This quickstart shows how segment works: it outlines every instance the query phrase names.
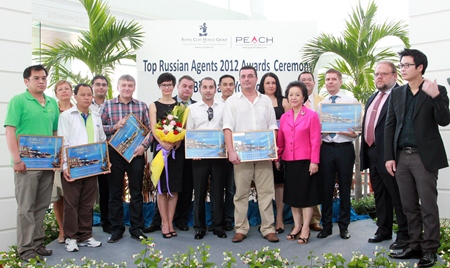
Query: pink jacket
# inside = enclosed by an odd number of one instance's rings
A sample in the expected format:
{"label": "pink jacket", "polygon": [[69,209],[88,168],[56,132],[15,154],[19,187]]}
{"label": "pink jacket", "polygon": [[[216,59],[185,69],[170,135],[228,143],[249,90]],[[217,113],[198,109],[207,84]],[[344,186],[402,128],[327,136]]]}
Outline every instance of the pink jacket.
{"label": "pink jacket", "polygon": [[278,154],[281,159],[286,161],[303,160],[309,159],[313,163],[319,163],[320,156],[321,134],[321,130],[320,121],[317,113],[303,106],[294,123],[294,113],[292,109],[284,114],[280,119],[280,124],[277,137]]}

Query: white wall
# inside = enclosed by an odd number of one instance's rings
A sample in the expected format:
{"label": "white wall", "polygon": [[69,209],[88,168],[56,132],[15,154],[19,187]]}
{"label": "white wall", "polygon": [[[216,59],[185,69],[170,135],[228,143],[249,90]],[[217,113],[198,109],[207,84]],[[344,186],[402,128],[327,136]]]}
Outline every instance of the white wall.
{"label": "white wall", "polygon": [[[444,85],[449,93],[450,87],[447,82],[447,78],[450,77],[450,31],[447,29],[450,24],[450,1],[435,0],[423,1],[410,0],[409,3],[410,8],[409,12],[410,16],[410,38],[411,48],[419,49],[427,55],[428,61],[428,67],[424,76],[431,79],[437,79],[438,84]],[[438,202],[440,210],[440,218],[450,218],[450,167],[440,170],[438,182]],[[441,134],[446,147],[447,157],[450,157],[450,126],[441,129]]]}
{"label": "white wall", "polygon": [[0,251],[6,251],[8,247],[16,243],[16,211],[17,207],[15,199],[13,174],[10,164],[10,155],[7,148],[5,138],[5,129],[3,126],[7,104],[11,97],[21,92],[26,88],[23,82],[22,75],[23,70],[31,64],[31,31],[32,15],[31,17],[32,5],[31,0],[2,0],[0,3],[0,26],[0,44],[1,57],[0,64],[0,81],[2,81],[2,93],[0,96],[0,120],[1,124],[0,131],[0,168],[1,179],[0,196]]}

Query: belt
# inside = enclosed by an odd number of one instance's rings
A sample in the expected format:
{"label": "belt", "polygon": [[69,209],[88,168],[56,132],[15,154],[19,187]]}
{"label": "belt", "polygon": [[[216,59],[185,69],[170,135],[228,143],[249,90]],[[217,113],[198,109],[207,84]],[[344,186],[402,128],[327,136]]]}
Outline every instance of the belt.
{"label": "belt", "polygon": [[352,142],[345,142],[339,143],[333,142],[329,143],[331,142],[323,142],[323,144],[324,144],[336,147],[344,146],[352,144]]}
{"label": "belt", "polygon": [[402,151],[407,154],[416,153],[418,152],[418,148],[416,147],[404,147],[402,148],[397,149],[401,151]]}

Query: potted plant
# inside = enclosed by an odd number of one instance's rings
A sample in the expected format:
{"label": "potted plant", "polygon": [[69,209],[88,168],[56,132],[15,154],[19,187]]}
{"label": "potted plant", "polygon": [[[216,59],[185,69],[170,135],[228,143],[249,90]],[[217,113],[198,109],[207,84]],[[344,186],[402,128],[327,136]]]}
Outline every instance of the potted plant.
{"label": "potted plant", "polygon": [[362,215],[369,215],[372,219],[376,218],[376,212],[375,199],[373,194],[369,194],[357,200],[356,199],[352,199],[351,203],[353,208],[357,214]]}

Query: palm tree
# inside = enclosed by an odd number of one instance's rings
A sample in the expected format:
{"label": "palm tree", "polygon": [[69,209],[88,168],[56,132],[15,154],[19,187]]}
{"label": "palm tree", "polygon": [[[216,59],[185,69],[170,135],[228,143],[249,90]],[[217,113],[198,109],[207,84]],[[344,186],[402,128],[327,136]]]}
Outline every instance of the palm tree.
{"label": "palm tree", "polygon": [[[374,20],[378,6],[371,0],[366,9],[363,9],[360,2],[346,21],[346,27],[340,38],[329,34],[322,33],[316,38],[314,38],[306,44],[302,50],[304,56],[303,60],[309,62],[311,71],[313,72],[321,56],[326,53],[334,53],[338,58],[324,68],[334,68],[342,73],[344,82],[341,88],[351,91],[356,99],[364,103],[375,90],[374,80],[373,76],[375,64],[379,61],[384,60],[397,60],[397,54],[389,48],[387,48],[377,51],[377,46],[382,39],[388,37],[398,37],[406,47],[410,47],[407,26],[403,21],[393,22],[385,22],[381,24],[377,24]],[[362,183],[361,172],[355,172],[355,194],[357,200],[362,197]],[[318,78],[318,89],[324,87],[324,74],[320,74]],[[359,157],[357,157],[355,163],[355,170],[360,171],[360,166]],[[357,138],[355,144],[357,156],[359,156],[359,141]]]}
{"label": "palm tree", "polygon": [[[304,56],[303,60],[309,62],[312,70],[314,70],[321,56],[326,53],[332,53],[339,57],[326,68],[333,68],[341,72],[345,79],[342,88],[351,91],[356,99],[363,101],[367,100],[375,90],[373,75],[375,64],[381,60],[394,60],[398,59],[397,54],[388,47],[377,52],[377,46],[382,39],[388,37],[398,37],[406,47],[410,47],[407,26],[403,21],[391,22],[385,22],[381,24],[377,24],[374,20],[378,7],[373,1],[370,1],[366,9],[363,9],[360,2],[346,21],[346,28],[342,33],[342,37],[336,37],[330,34],[322,33],[317,37],[308,42],[302,50]],[[323,87],[324,83],[324,74],[319,75],[318,84],[319,89]]]}
{"label": "palm tree", "polygon": [[[106,4],[99,0],[80,0],[87,12],[89,20],[89,30],[81,30],[77,43],[59,41],[53,46],[44,44],[44,48],[38,50],[35,54],[38,56],[45,66],[52,70],[52,79],[49,84],[52,85],[60,79],[69,79],[76,83],[90,83],[90,79],[97,74],[105,75],[109,81],[115,67],[122,60],[129,59],[135,61],[136,59],[135,51],[143,45],[143,35],[142,26],[135,22],[116,21],[116,18],[110,14],[109,9]],[[79,73],[75,74],[70,69],[65,66],[66,63],[77,58],[86,65],[90,72],[89,76],[84,76]],[[112,88],[110,82],[107,98],[112,98]]]}

